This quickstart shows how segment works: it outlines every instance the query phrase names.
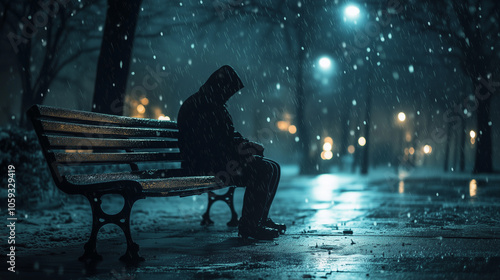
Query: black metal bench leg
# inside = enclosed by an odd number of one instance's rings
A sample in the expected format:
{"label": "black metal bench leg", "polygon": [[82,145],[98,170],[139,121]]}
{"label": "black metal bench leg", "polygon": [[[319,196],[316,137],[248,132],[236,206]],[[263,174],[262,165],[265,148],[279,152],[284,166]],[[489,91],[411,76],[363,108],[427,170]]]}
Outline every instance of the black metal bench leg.
{"label": "black metal bench leg", "polygon": [[210,218],[210,210],[212,206],[212,205],[216,200],[216,196],[217,196],[214,192],[210,191],[209,193],[208,191],[208,204],[206,212],[202,215],[202,218],[201,225],[206,226],[214,224],[214,223]]}
{"label": "black metal bench leg", "polygon": [[98,254],[96,249],[97,235],[100,228],[105,224],[100,221],[102,217],[101,201],[100,197],[94,196],[87,196],[91,206],[92,214],[92,228],[89,240],[85,243],[84,248],[84,253],[80,258],[79,256],[79,261],[85,262],[92,261],[102,261],[102,256]]}
{"label": "black metal bench leg", "polygon": [[121,216],[119,222],[120,227],[123,231],[126,238],[127,243],[127,247],[126,252],[123,256],[120,257],[120,261],[128,263],[137,263],[146,260],[138,254],[139,249],[139,245],[133,241],[131,234],[130,227],[130,215],[133,204],[136,201],[132,199],[128,201],[126,198],[124,207],[119,215]]}
{"label": "black metal bench leg", "polygon": [[93,219],[91,235],[88,241],[84,246],[85,252],[79,259],[80,261],[87,262],[99,261],[102,260],[102,256],[97,253],[96,246],[98,233],[101,227],[109,223],[115,224],[121,228],[124,233],[127,243],[127,248],[125,254],[119,258],[120,260],[127,263],[137,263],[145,260],[138,255],[139,245],[133,242],[130,227],[130,216],[132,207],[135,202],[136,201],[141,198],[132,194],[120,193],[123,197],[125,202],[122,210],[118,213],[114,215],[105,214],[101,207],[102,202],[101,198],[102,194],[88,194],[86,195],[89,200],[91,206]]}
{"label": "black metal bench leg", "polygon": [[230,187],[228,191],[224,196],[225,201],[228,205],[230,209],[231,213],[231,219],[227,224],[227,226],[229,226],[233,227],[238,226],[238,216],[235,210],[234,205],[234,192],[236,188],[237,187]]}
{"label": "black metal bench leg", "polygon": [[202,216],[202,220],[201,225],[212,225],[214,222],[210,218],[210,210],[214,202],[221,200],[225,202],[229,206],[231,213],[231,220],[226,224],[229,226],[238,226],[238,216],[235,210],[234,205],[234,195],[235,187],[230,187],[226,193],[222,195],[218,195],[213,192],[212,191],[208,192],[208,204],[206,212]]}

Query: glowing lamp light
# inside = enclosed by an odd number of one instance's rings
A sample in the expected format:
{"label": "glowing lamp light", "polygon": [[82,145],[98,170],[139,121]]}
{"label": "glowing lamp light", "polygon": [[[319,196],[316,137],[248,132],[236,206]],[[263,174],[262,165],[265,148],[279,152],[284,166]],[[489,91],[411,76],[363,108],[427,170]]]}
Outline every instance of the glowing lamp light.
{"label": "glowing lamp light", "polygon": [[297,131],[297,129],[295,125],[290,125],[288,128],[289,133],[291,134],[295,134]]}
{"label": "glowing lamp light", "polygon": [[289,128],[290,124],[286,121],[278,121],[277,124],[278,129],[282,131],[287,131]]}
{"label": "glowing lamp light", "polygon": [[321,154],[321,158],[324,160],[329,160],[333,158],[333,154],[332,151],[323,151]]}
{"label": "glowing lamp light", "polygon": [[332,66],[332,62],[330,58],[326,57],[323,57],[319,59],[318,63],[321,69],[324,70],[330,70],[331,66]]}
{"label": "glowing lamp light", "polygon": [[142,97],[140,101],[144,106],[145,104],[145,106],[149,104],[149,99],[145,97],[144,97],[143,98]]}
{"label": "glowing lamp light", "polygon": [[430,154],[432,151],[432,147],[429,145],[425,145],[423,148],[424,153],[426,154]]}
{"label": "glowing lamp light", "polygon": [[146,110],[143,104],[139,104],[136,109],[138,110],[136,111],[140,114],[144,114]]}
{"label": "glowing lamp light", "polygon": [[159,120],[165,120],[170,121],[171,120],[169,116],[161,115],[160,115],[158,119]]}
{"label": "glowing lamp light", "polygon": [[358,140],[358,144],[361,146],[365,146],[366,144],[366,139],[364,137],[360,137]]}
{"label": "glowing lamp light", "polygon": [[477,181],[474,179],[472,179],[469,184],[469,193],[470,197],[475,197],[477,194]]}
{"label": "glowing lamp light", "polygon": [[473,130],[471,130],[470,133],[469,132],[471,138],[475,138],[476,136],[476,132]]}
{"label": "glowing lamp light", "polygon": [[400,122],[404,122],[406,120],[406,116],[405,113],[401,112],[398,114],[398,119]]}
{"label": "glowing lamp light", "polygon": [[332,144],[327,142],[325,144],[324,142],[323,149],[325,151],[331,151],[332,149]]}
{"label": "glowing lamp light", "polygon": [[345,16],[350,19],[356,19],[358,18],[360,14],[360,10],[357,6],[353,5],[350,5],[346,7],[344,11]]}

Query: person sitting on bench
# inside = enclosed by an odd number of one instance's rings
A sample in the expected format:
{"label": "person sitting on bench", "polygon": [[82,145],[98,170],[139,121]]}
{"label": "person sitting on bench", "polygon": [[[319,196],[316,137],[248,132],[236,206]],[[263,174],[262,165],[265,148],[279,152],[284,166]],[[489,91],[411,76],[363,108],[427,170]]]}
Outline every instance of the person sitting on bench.
{"label": "person sitting on bench", "polygon": [[237,92],[243,88],[243,84],[234,70],[229,66],[223,66],[212,74],[201,88],[183,103],[178,114],[177,122],[179,131],[179,147],[184,166],[190,173],[197,175],[212,175],[216,177],[219,183],[224,185],[246,187],[243,204],[242,215],[239,221],[239,236],[245,238],[250,237],[262,240],[270,240],[285,232],[286,228],[285,224],[276,224],[268,216],[280,179],[280,166],[275,162],[262,156],[264,149],[262,145],[250,141],[235,131],[232,119],[224,104]]}

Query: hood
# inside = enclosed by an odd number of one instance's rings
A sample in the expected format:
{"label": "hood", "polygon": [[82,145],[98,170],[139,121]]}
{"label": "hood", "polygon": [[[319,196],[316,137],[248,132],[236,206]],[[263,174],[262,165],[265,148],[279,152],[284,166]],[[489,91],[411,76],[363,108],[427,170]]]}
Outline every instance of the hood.
{"label": "hood", "polygon": [[225,104],[229,98],[233,96],[237,92],[244,87],[242,82],[233,68],[227,65],[220,68],[213,73],[208,79],[203,86],[200,87],[198,94],[200,94],[210,102],[213,102],[219,104]]}

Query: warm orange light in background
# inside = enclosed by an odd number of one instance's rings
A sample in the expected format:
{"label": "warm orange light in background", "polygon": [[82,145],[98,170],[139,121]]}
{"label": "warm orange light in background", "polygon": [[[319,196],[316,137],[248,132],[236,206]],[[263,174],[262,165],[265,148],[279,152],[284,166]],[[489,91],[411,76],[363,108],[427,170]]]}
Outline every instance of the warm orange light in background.
{"label": "warm orange light in background", "polygon": [[333,152],[332,154],[333,144],[333,140],[331,137],[327,137],[325,138],[324,139],[323,150],[321,154],[321,158],[324,160],[329,160],[333,158]]}
{"label": "warm orange light in background", "polygon": [[471,138],[470,141],[473,146],[475,143],[476,136],[477,136],[475,131],[473,130],[471,130],[469,134]]}
{"label": "warm orange light in background", "polygon": [[423,148],[423,152],[426,154],[430,154],[432,151],[432,147],[429,145],[425,145]]}
{"label": "warm orange light in background", "polygon": [[401,112],[398,114],[398,119],[401,123],[402,122],[406,120],[406,116],[405,113]]}
{"label": "warm orange light in background", "polygon": [[297,129],[295,125],[290,125],[288,128],[289,133],[291,134],[295,134],[297,131]]}
{"label": "warm orange light in background", "polygon": [[144,114],[146,110],[144,106],[145,105],[139,104],[136,108],[137,112],[140,114]]}
{"label": "warm orange light in background", "polygon": [[332,151],[328,150],[324,150],[321,154],[321,158],[324,160],[328,160],[332,159],[333,155]]}
{"label": "warm orange light in background", "polygon": [[355,147],[353,145],[349,145],[348,147],[348,151],[351,155],[352,154],[355,152]]}
{"label": "warm orange light in background", "polygon": [[366,139],[364,137],[360,137],[358,140],[358,144],[361,146],[365,146],[366,144]]}
{"label": "warm orange light in background", "polygon": [[289,123],[285,121],[278,121],[277,124],[278,129],[280,129],[282,131],[287,131],[289,126]]}
{"label": "warm orange light in background", "polygon": [[469,184],[469,191],[470,197],[475,197],[477,194],[477,181],[474,179],[472,179]]}
{"label": "warm orange light in background", "polygon": [[144,97],[140,99],[140,102],[144,105],[148,105],[149,103],[149,102],[148,98]]}
{"label": "warm orange light in background", "polygon": [[410,147],[409,150],[410,155],[413,155],[415,153],[415,149],[412,147]]}
{"label": "warm orange light in background", "polygon": [[78,150],[72,149],[68,149],[64,151],[67,153],[92,153],[93,151],[93,149],[76,149]]}
{"label": "warm orange light in background", "polygon": [[405,136],[406,142],[410,142],[412,140],[412,136],[411,133],[407,132]]}
{"label": "warm orange light in background", "polygon": [[398,191],[400,194],[404,193],[405,189],[404,182],[402,179],[400,182],[399,180],[399,184]]}

